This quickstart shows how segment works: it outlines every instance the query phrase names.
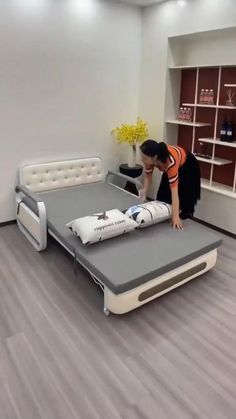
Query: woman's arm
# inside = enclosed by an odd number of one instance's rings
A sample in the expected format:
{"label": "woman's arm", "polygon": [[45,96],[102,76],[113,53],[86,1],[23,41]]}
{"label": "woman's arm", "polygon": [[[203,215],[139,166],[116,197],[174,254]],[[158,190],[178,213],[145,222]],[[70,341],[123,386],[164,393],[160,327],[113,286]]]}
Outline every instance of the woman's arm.
{"label": "woman's arm", "polygon": [[179,215],[179,201],[178,188],[177,186],[173,188],[171,188],[172,200],[172,223],[173,227],[178,229],[180,230],[184,229],[183,228]]}
{"label": "woman's arm", "polygon": [[144,181],[144,185],[143,187],[139,192],[139,196],[143,202],[144,200],[145,202],[147,195],[147,193],[151,185],[152,181],[152,174],[147,175],[146,173],[145,175]]}

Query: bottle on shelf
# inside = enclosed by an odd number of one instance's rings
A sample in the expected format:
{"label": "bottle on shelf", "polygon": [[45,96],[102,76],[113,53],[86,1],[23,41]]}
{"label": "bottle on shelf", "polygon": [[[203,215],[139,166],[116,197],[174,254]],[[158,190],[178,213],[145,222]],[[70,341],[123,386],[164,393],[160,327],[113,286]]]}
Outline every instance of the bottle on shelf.
{"label": "bottle on shelf", "polygon": [[187,122],[186,117],[188,116],[186,114],[187,108],[184,107],[183,110],[183,120],[182,118],[183,122]]}
{"label": "bottle on shelf", "polygon": [[188,108],[187,111],[187,121],[190,122],[192,121],[192,112],[191,108]]}
{"label": "bottle on shelf", "polygon": [[209,89],[206,89],[205,91],[204,100],[204,104],[209,104]]}
{"label": "bottle on shelf", "polygon": [[189,110],[188,109],[190,108],[185,108],[185,122],[189,122]]}
{"label": "bottle on shelf", "polygon": [[179,114],[179,120],[182,121],[183,119],[183,107],[180,107]]}
{"label": "bottle on shelf", "polygon": [[226,137],[225,141],[229,142],[233,142],[234,138],[234,124],[231,119],[231,121],[228,122],[227,126]]}
{"label": "bottle on shelf", "polygon": [[210,89],[209,96],[209,103],[210,105],[214,105],[214,90],[212,89]]}
{"label": "bottle on shelf", "polygon": [[204,102],[204,97],[205,93],[204,89],[201,89],[199,101],[200,104],[203,104]]}
{"label": "bottle on shelf", "polygon": [[221,141],[227,141],[227,137],[228,123],[226,119],[227,118],[225,118],[222,124],[220,132],[220,137]]}
{"label": "bottle on shelf", "polygon": [[207,89],[202,89],[202,104],[205,104],[206,90]]}
{"label": "bottle on shelf", "polygon": [[206,98],[206,89],[203,89],[203,100],[202,104],[203,104],[207,103],[205,102]]}
{"label": "bottle on shelf", "polygon": [[185,122],[189,122],[190,121],[189,118],[189,108],[184,108],[184,118]]}

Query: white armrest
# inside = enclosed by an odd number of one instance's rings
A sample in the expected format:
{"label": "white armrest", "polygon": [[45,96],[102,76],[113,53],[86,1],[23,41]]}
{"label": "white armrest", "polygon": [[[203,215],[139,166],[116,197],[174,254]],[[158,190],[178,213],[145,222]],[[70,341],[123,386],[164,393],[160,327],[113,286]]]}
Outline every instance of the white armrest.
{"label": "white armrest", "polygon": [[112,176],[120,178],[127,181],[128,182],[133,183],[138,189],[138,190],[142,188],[142,183],[136,179],[130,177],[125,175],[118,172],[108,171],[106,178],[106,181],[109,182],[109,178]]}
{"label": "white armrest", "polygon": [[[44,203],[40,197],[24,185],[17,185],[15,188],[16,195],[17,213],[17,221],[18,225],[21,230],[36,249],[38,251],[44,250],[47,245],[47,225],[46,208]],[[27,227],[26,218],[25,218],[27,213],[27,220],[33,220],[38,224],[38,229],[37,238],[33,236],[32,231]],[[34,213],[23,201],[24,196],[28,198],[37,205],[37,214]],[[25,216],[23,221],[21,214],[23,210]]]}
{"label": "white armrest", "polygon": [[35,203],[42,202],[42,201],[38,195],[33,192],[27,187],[23,185],[17,185],[15,188],[15,192],[18,193],[22,193],[29,198]]}

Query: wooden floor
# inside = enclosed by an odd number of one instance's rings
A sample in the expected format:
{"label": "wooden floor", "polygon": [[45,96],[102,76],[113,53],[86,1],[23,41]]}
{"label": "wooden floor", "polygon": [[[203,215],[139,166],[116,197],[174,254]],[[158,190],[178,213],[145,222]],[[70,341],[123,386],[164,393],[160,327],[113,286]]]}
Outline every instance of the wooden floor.
{"label": "wooden floor", "polygon": [[101,292],[84,271],[78,269],[75,277],[73,262],[69,256],[53,242],[49,243],[48,251],[38,254],[18,231],[15,225],[0,228],[0,419],[98,419],[160,419],[164,418],[173,419],[199,418],[204,419],[236,419],[236,241],[226,237],[220,250],[217,268],[206,275],[127,315],[105,317],[102,312],[103,300]]}

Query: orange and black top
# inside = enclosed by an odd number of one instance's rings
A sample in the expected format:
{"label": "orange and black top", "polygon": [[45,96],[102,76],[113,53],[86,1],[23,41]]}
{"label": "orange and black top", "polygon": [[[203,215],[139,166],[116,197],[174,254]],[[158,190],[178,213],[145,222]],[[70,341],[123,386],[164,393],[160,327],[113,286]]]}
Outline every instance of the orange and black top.
{"label": "orange and black top", "polygon": [[[185,163],[186,159],[186,153],[184,149],[178,146],[166,146],[168,147],[170,163],[166,170],[166,172],[168,176],[169,182],[171,189],[172,189],[178,186],[179,170],[180,167]],[[145,168],[145,172],[147,176],[152,176],[155,167],[154,165]]]}

